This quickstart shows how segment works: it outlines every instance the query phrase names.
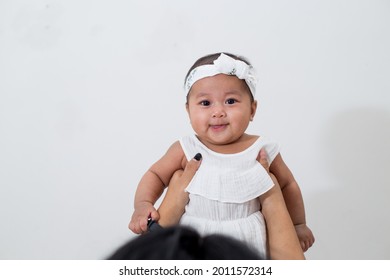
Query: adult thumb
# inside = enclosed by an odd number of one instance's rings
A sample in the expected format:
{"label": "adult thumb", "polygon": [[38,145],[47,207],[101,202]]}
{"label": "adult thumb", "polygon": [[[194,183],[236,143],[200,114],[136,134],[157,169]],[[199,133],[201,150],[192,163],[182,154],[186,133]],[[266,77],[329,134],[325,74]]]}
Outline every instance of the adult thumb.
{"label": "adult thumb", "polygon": [[202,160],[202,156],[199,152],[198,154],[196,154],[194,158],[187,162],[187,164],[181,176],[181,180],[182,180],[184,184],[189,184],[189,183],[192,179],[196,173],[200,166]]}
{"label": "adult thumb", "polygon": [[269,165],[267,157],[267,154],[263,147],[259,153],[257,159],[257,160],[264,168],[265,169],[269,172]]}

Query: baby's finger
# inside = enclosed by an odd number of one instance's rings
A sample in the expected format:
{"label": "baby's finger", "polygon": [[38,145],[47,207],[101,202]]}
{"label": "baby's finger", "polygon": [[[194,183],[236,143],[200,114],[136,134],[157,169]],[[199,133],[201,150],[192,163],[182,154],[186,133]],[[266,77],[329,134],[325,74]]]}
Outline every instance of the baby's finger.
{"label": "baby's finger", "polygon": [[128,227],[132,232],[136,233],[135,230],[134,223],[132,222],[130,222],[128,226]]}
{"label": "baby's finger", "polygon": [[306,245],[304,241],[299,242],[301,243],[301,247],[303,252],[306,252],[307,250]]}
{"label": "baby's finger", "polygon": [[311,248],[314,242],[313,240],[309,240],[307,243],[307,247],[309,250],[310,246]]}
{"label": "baby's finger", "polygon": [[153,219],[151,220],[158,221],[160,217],[159,218],[159,213],[155,210],[150,213],[150,217]]}
{"label": "baby's finger", "polygon": [[141,233],[144,232],[146,232],[148,228],[147,227],[147,219],[140,219],[139,224],[139,226]]}
{"label": "baby's finger", "polygon": [[310,242],[308,239],[305,243],[305,253],[311,246]]}
{"label": "baby's finger", "polygon": [[141,234],[142,232],[139,226],[139,223],[135,222],[132,222],[130,225],[130,227],[131,231],[135,233],[136,234]]}

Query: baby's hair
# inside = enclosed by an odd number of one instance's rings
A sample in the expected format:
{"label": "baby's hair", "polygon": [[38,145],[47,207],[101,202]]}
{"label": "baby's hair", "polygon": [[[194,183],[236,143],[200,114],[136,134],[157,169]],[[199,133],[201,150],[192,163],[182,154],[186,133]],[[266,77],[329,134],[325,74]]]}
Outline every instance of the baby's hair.
{"label": "baby's hair", "polygon": [[[251,65],[248,59],[244,58],[244,57],[229,53],[225,52],[218,52],[220,53],[215,53],[206,55],[198,59],[191,67],[187,73],[184,81],[186,82],[187,79],[192,70],[200,66],[205,65],[209,65],[213,64],[214,60],[216,60],[222,53],[231,57],[237,60],[242,61],[249,65]],[[252,103],[254,100],[254,98],[249,88],[245,82],[245,84],[250,94]],[[188,101],[188,95],[187,97],[187,103]]]}

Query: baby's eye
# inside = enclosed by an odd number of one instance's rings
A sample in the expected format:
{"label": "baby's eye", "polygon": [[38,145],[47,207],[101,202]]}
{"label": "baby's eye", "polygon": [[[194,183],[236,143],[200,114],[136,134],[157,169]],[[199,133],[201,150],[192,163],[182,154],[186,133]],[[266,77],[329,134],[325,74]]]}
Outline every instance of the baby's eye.
{"label": "baby's eye", "polygon": [[229,98],[231,99],[226,100],[226,104],[232,105],[233,104],[237,102],[235,99]]}
{"label": "baby's eye", "polygon": [[199,104],[203,106],[209,106],[210,104],[211,103],[207,100],[204,100],[199,103]]}

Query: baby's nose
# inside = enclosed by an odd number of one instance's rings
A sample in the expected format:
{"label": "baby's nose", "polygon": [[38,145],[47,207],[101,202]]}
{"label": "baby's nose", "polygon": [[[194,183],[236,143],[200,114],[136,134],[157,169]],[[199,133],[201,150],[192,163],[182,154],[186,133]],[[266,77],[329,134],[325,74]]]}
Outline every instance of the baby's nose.
{"label": "baby's nose", "polygon": [[226,113],[223,107],[224,106],[217,106],[215,107],[212,115],[213,118],[221,118],[226,116]]}

